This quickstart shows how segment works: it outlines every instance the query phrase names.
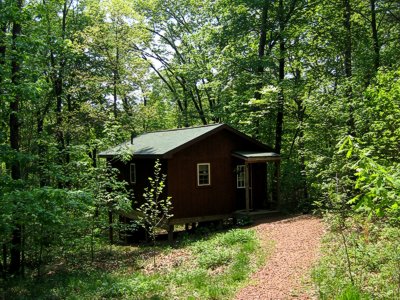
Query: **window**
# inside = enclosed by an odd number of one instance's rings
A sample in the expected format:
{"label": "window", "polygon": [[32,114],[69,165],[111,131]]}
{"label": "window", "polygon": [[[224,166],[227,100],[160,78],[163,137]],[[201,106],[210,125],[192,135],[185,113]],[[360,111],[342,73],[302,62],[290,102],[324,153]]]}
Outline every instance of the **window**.
{"label": "window", "polygon": [[239,165],[236,167],[237,179],[237,188],[245,188],[245,165]]}
{"label": "window", "polygon": [[197,182],[198,186],[205,186],[210,185],[210,164],[208,163],[199,163],[201,164],[197,164]]}
{"label": "window", "polygon": [[136,167],[135,163],[131,163],[130,166],[130,183],[136,183]]}

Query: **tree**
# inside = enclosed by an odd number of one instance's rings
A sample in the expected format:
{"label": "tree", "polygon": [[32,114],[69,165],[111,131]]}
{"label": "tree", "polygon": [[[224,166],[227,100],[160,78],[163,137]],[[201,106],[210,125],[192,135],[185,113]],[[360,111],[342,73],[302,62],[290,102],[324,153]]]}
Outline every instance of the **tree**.
{"label": "tree", "polygon": [[132,51],[132,46],[146,44],[148,39],[148,33],[141,28],[142,18],[134,9],[133,3],[129,3],[125,1],[113,0],[100,2],[94,1],[90,2],[87,8],[87,12],[93,19],[93,23],[84,30],[81,35],[83,39],[82,49],[90,59],[92,64],[95,68],[97,74],[91,74],[98,76],[98,81],[104,85],[103,96],[111,99],[112,112],[115,118],[119,115],[121,108],[128,116],[132,116],[133,112],[133,107],[137,99],[137,94],[141,93],[142,82],[146,79],[147,65],[136,52]]}
{"label": "tree", "polygon": [[[143,195],[145,200],[143,204],[141,204],[138,210],[141,214],[139,214],[139,223],[147,232],[154,246],[156,241],[157,232],[157,228],[164,226],[168,223],[168,219],[174,215],[171,213],[172,207],[171,197],[163,195],[163,191],[165,187],[166,174],[161,174],[161,164],[159,160],[156,160],[154,167],[154,177],[149,179],[149,186],[145,188],[145,191]],[[154,265],[155,263],[155,256],[154,258]]]}
{"label": "tree", "polygon": [[[20,21],[22,11],[23,1],[19,0],[15,3],[15,7],[11,7],[16,10],[12,21],[12,42],[11,49],[12,53],[11,66],[11,80],[15,97],[10,101],[10,116],[9,120],[10,136],[10,147],[14,152],[14,158],[11,164],[11,178],[15,181],[21,180],[21,173],[19,160],[20,142],[20,102],[22,97],[21,90],[21,58],[18,54],[20,50],[18,44],[22,29]],[[22,228],[20,224],[16,223],[12,234],[11,249],[10,273],[14,275],[21,273],[21,253],[22,239],[21,235]]]}

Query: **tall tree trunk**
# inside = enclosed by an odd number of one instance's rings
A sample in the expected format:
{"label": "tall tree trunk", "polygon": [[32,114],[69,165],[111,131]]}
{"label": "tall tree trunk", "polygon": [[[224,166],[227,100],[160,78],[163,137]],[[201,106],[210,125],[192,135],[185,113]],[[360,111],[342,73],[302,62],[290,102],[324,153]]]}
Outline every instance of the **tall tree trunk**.
{"label": "tall tree trunk", "polygon": [[60,164],[62,164],[63,160],[65,145],[64,135],[63,130],[63,118],[62,114],[63,100],[63,77],[62,72],[63,64],[61,64],[57,75],[55,75],[56,77],[54,81],[54,88],[56,100],[56,137],[58,145],[59,156]]}
{"label": "tall tree trunk", "polygon": [[351,17],[351,7],[350,0],[343,0],[343,16],[344,18],[343,23],[345,31],[344,42],[344,62],[345,76],[347,80],[346,97],[349,115],[347,120],[348,132],[350,135],[355,136],[356,132],[355,127],[354,113],[353,94],[351,78],[352,80],[352,40]]}
{"label": "tall tree trunk", "polygon": [[113,214],[112,209],[110,206],[108,213],[109,232],[109,240],[110,244],[113,244],[114,242],[114,238],[113,221]]}
{"label": "tall tree trunk", "polygon": [[46,185],[46,181],[44,169],[45,165],[44,157],[43,157],[46,150],[45,151],[45,146],[43,145],[41,137],[43,132],[44,124],[44,119],[39,110],[37,118],[37,133],[39,138],[39,142],[37,150],[38,158],[39,170],[38,174],[39,178],[39,183],[40,187],[44,187]]}
{"label": "tall tree trunk", "polygon": [[[186,115],[184,116],[185,118],[185,125],[189,125],[188,122],[188,115],[187,117],[188,111],[187,112],[188,107],[188,104],[187,99],[190,98],[203,125],[207,125],[208,123],[207,119],[206,119],[202,105],[201,98],[199,95],[196,99],[196,97],[190,85],[186,79],[182,77],[178,76],[174,76],[182,88],[184,95],[185,98],[184,107]],[[189,126],[184,126],[187,127]]]}
{"label": "tall tree trunk", "polygon": [[376,17],[376,0],[370,0],[371,23],[372,36],[374,53],[374,61],[373,59],[374,65],[374,75],[378,70],[380,66],[380,45],[378,35]]}
{"label": "tall tree trunk", "polygon": [[45,167],[46,159],[47,147],[43,141],[42,136],[44,129],[44,121],[47,114],[49,112],[52,101],[52,97],[48,97],[45,107],[44,107],[43,111],[39,108],[37,112],[36,120],[37,122],[37,136],[39,137],[38,141],[37,150],[39,170],[38,174],[40,187],[46,186],[47,183],[48,185],[48,177],[44,171]]}
{"label": "tall tree trunk", "polygon": [[116,27],[115,32],[115,42],[117,46],[116,45],[115,59],[115,63],[113,73],[113,109],[114,117],[117,118],[117,113],[118,113],[117,109],[118,93],[117,85],[119,84],[120,79],[119,70],[120,56],[118,44],[118,40],[119,38],[118,34],[118,30]]}
{"label": "tall tree trunk", "polygon": [[[56,68],[54,53],[51,54],[52,63],[52,67],[58,69],[54,74],[55,78],[53,79],[54,85],[54,89],[56,100],[56,126],[57,128],[56,133],[56,137],[58,145],[59,155],[60,164],[62,164],[65,158],[65,141],[63,129],[63,117],[62,113],[63,109],[64,78],[64,71],[66,63],[66,59],[61,51],[59,59],[60,59],[59,68]],[[66,37],[66,25],[68,10],[68,0],[65,0],[63,4],[62,21],[61,27],[62,41],[64,41]]]}
{"label": "tall tree trunk", "polygon": [[[304,123],[306,107],[304,105],[304,100],[300,97],[295,97],[294,101],[297,105],[297,112],[298,128],[293,139],[291,147],[288,158],[290,158],[293,150],[296,139],[298,139],[298,148],[300,159],[300,170],[301,182],[303,193],[303,199],[305,205],[307,202],[307,208],[308,210],[308,205],[307,201],[309,197],[307,181],[306,164],[305,165],[306,159],[305,155],[304,134]],[[295,82],[296,86],[300,86],[301,73],[299,69],[296,69],[294,73]],[[310,96],[310,90],[309,93]]]}
{"label": "tall tree trunk", "polygon": [[283,33],[284,35],[284,13],[283,0],[279,0],[279,63],[279,79],[278,77],[279,82],[278,105],[277,117],[276,122],[275,145],[275,152],[279,154],[281,153],[283,126],[284,95],[283,82],[285,74],[285,43]]}
{"label": "tall tree trunk", "polygon": [[66,138],[65,136],[66,146],[67,152],[65,156],[67,165],[69,162],[70,164],[70,154],[69,147],[71,143],[71,133],[70,129],[72,117],[72,99],[71,94],[68,94],[66,98],[67,102],[68,115],[67,120],[68,118],[68,124],[66,132]]}
{"label": "tall tree trunk", "polygon": [[5,279],[7,275],[7,260],[8,252],[7,245],[4,243],[2,246],[2,266],[1,270],[2,278]]}
{"label": "tall tree trunk", "polygon": [[[256,68],[256,73],[258,80],[256,86],[256,90],[254,96],[254,98],[258,100],[262,98],[261,90],[263,86],[264,82],[263,83],[264,65],[265,53],[267,41],[267,26],[269,6],[270,0],[265,0],[263,4],[261,19],[260,33],[258,49],[258,64]],[[254,121],[255,127],[254,138],[258,138],[260,134],[260,121],[258,117]],[[253,110],[259,109],[258,107]]]}
{"label": "tall tree trunk", "polygon": [[[1,20],[0,27],[1,27],[0,38],[0,69],[4,69],[5,65],[6,43],[7,24],[6,20]],[[1,273],[3,276],[4,279],[6,275],[7,263],[7,245],[3,243],[2,248],[2,256]],[[2,84],[3,80],[3,75],[0,71],[0,96],[4,93]],[[2,10],[4,6],[4,1],[0,0],[0,9]]]}
{"label": "tall tree trunk", "polygon": [[190,126],[189,122],[188,109],[188,102],[187,97],[188,96],[184,95],[183,104],[183,113],[184,123],[184,127],[188,127]]}
{"label": "tall tree trunk", "polygon": [[260,36],[259,40],[258,51],[258,64],[256,70],[256,75],[260,77],[259,81],[257,83],[255,95],[254,94],[255,99],[261,99],[261,95],[260,90],[261,89],[263,85],[262,78],[261,78],[264,72],[264,65],[263,60],[265,57],[265,53],[267,38],[267,25],[269,5],[270,1],[269,0],[265,0],[264,3],[261,18]]}
{"label": "tall tree trunk", "polygon": [[[0,37],[0,66],[3,70],[5,65],[6,45],[7,23],[7,21],[3,19],[1,20],[0,21],[0,30],[1,28]],[[1,84],[3,80],[3,75],[0,71],[0,87],[1,89]],[[3,9],[4,5],[4,1],[0,0],[0,9]],[[3,91],[0,90],[1,94]]]}
{"label": "tall tree trunk", "polygon": [[303,105],[303,100],[301,100],[297,103],[298,105],[298,113],[299,127],[300,125],[299,132],[299,140],[300,162],[300,168],[302,181],[303,189],[303,200],[306,201],[308,200],[309,196],[307,182],[306,164],[305,163],[306,160],[304,150],[305,152],[304,137],[304,122],[305,108]]}
{"label": "tall tree trunk", "polygon": [[118,99],[117,89],[118,79],[118,68],[116,65],[115,68],[113,72],[113,113],[115,118],[117,117],[118,113],[117,105]]}
{"label": "tall tree trunk", "polygon": [[[11,80],[14,90],[14,95],[15,95],[10,104],[10,116],[9,120],[10,134],[10,146],[17,154],[20,150],[20,124],[19,115],[21,95],[20,94],[20,59],[17,53],[18,53],[17,40],[21,34],[22,27],[19,21],[19,17],[14,17],[12,29],[12,51],[14,54],[11,58]],[[21,273],[21,247],[22,243],[21,234],[22,228],[20,224],[14,224],[15,227],[12,233],[10,260],[10,273],[16,275]],[[11,176],[13,180],[20,180],[21,178],[20,164],[18,159],[14,159],[11,164]],[[16,5],[18,16],[22,10],[22,0],[17,0]]]}
{"label": "tall tree trunk", "polygon": [[[277,116],[276,121],[275,144],[274,151],[279,154],[281,153],[282,140],[283,128],[284,93],[283,86],[283,82],[285,74],[285,52],[284,29],[284,11],[283,0],[279,0],[278,16],[279,20],[279,59],[278,63],[279,65],[278,76],[279,86]],[[279,208],[283,204],[280,201],[280,163],[274,163],[274,180],[275,184],[273,186],[273,197],[276,201]]]}

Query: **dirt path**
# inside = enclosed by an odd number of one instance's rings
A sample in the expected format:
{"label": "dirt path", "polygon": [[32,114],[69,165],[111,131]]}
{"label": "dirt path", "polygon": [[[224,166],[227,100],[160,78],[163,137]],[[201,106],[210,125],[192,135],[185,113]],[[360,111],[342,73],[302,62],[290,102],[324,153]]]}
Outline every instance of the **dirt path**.
{"label": "dirt path", "polygon": [[277,218],[273,220],[262,220],[254,226],[262,241],[266,242],[272,240],[275,242],[275,248],[264,266],[250,278],[250,284],[237,293],[236,299],[240,300],[266,299],[315,299],[316,295],[313,293],[312,286],[310,282],[310,274],[311,268],[318,256],[321,240],[324,230],[321,220],[307,215],[300,216],[282,219]]}

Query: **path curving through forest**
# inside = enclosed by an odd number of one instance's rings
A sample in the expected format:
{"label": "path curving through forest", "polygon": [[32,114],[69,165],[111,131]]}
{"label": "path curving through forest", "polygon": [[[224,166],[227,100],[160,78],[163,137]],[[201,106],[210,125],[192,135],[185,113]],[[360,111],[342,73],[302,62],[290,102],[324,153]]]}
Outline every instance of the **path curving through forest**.
{"label": "path curving through forest", "polygon": [[316,261],[318,257],[322,238],[324,232],[324,228],[322,220],[312,216],[306,215],[284,218],[277,218],[266,220],[260,220],[254,227],[264,245],[272,240],[275,244],[273,251],[267,260],[265,265],[258,270],[250,279],[250,284],[237,293],[235,300],[271,299],[277,300],[286,299],[316,299],[315,291],[313,291],[310,275],[312,266]]}

